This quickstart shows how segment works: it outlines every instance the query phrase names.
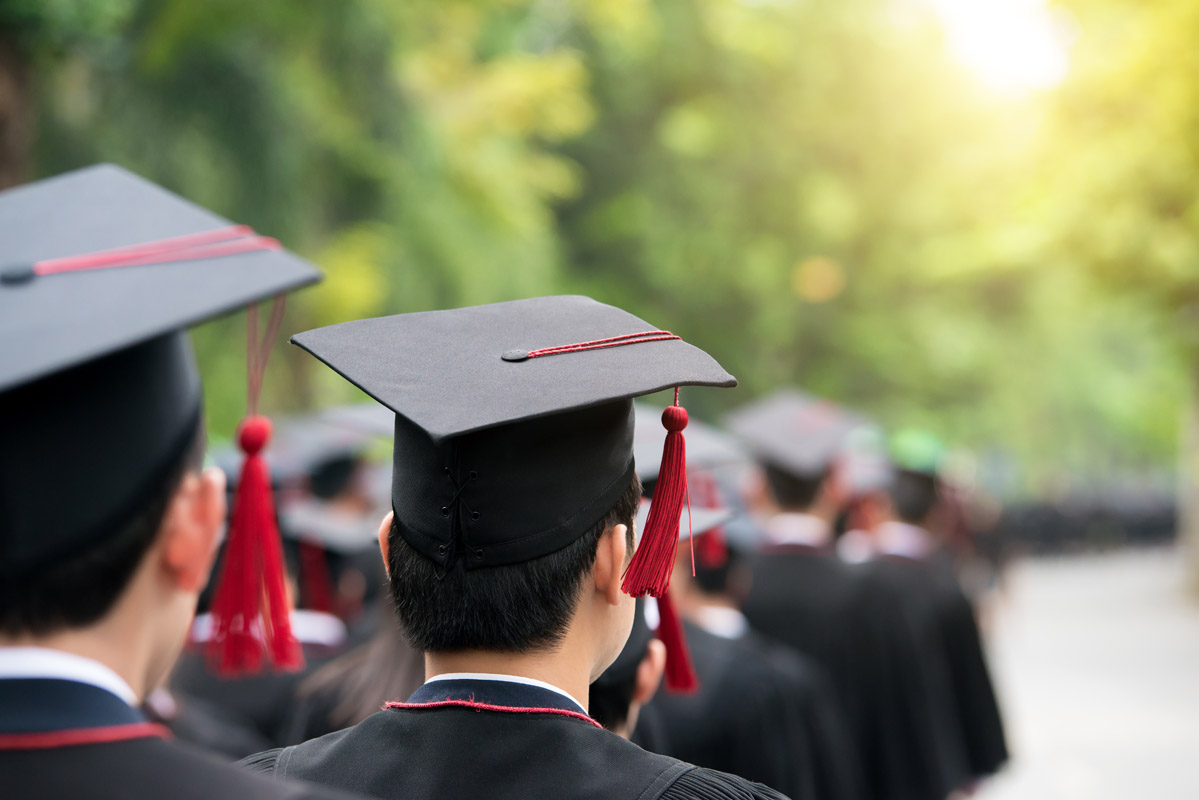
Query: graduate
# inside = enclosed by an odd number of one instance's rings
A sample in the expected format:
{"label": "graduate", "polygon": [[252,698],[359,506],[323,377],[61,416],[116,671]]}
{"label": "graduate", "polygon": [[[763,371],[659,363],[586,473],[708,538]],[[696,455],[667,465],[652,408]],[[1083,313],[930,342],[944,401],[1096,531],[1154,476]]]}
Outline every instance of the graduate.
{"label": "graduate", "polygon": [[[103,164],[0,193],[0,405],[0,755],[4,798],[220,798],[333,797],[329,790],[269,783],[176,743],[138,710],[142,700],[160,683],[178,654],[213,561],[225,517],[225,480],[220,470],[200,470],[205,444],[201,385],[186,327],[319,279],[316,269],[243,226],[236,226],[118,167]],[[269,530],[241,526],[230,534],[244,543],[278,547]],[[269,423],[258,417],[242,430],[253,432],[257,451],[269,435]],[[254,368],[264,366],[265,354],[256,340]],[[277,652],[286,653],[289,640],[282,629]]]}
{"label": "graduate", "polygon": [[897,468],[891,489],[890,517],[874,529],[876,557],[865,567],[874,579],[891,586],[904,597],[914,619],[926,653],[943,652],[942,679],[952,694],[972,782],[997,772],[1008,759],[1006,739],[998,703],[988,669],[974,609],[957,580],[948,558],[931,532],[939,508],[939,445],[924,442],[914,432],[897,434],[894,450]]}
{"label": "graduate", "polygon": [[861,796],[860,768],[844,715],[823,671],[813,661],[755,634],[738,608],[739,598],[748,586],[748,575],[737,548],[725,538],[724,525],[730,513],[694,507],[680,525],[684,544],[676,558],[671,591],[684,622],[685,638],[699,686],[695,693],[659,693],[650,703],[646,715],[658,724],[665,749],[655,750],[693,763],[736,774],[778,789],[794,799],[855,800]]}
{"label": "graduate", "polygon": [[761,462],[768,487],[757,509],[767,542],[751,559],[752,583],[742,609],[754,629],[816,661],[829,676],[848,719],[869,797],[942,800],[965,781],[967,769],[949,699],[920,655],[916,636],[898,593],[839,560],[833,550],[832,524],[841,509],[842,491],[835,479],[834,465],[851,432],[865,424],[862,419],[831,404],[796,391],[782,391],[735,411],[728,419],[730,429],[744,438]]}
{"label": "graduate", "polygon": [[[337,580],[342,566],[364,551],[376,552],[377,513],[368,520],[366,509],[372,505],[361,488],[362,458],[370,439],[365,435],[312,418],[290,418],[276,425],[276,447],[271,455],[272,477],[279,488],[278,512],[289,594],[297,600],[289,616],[292,633],[300,646],[305,664],[296,670],[227,675],[206,655],[213,629],[206,592],[184,651],[171,674],[170,685],[185,710],[198,704],[218,710],[224,717],[243,720],[265,746],[233,753],[236,759],[273,746],[294,742],[289,733],[298,690],[304,680],[351,647],[347,625],[334,611],[343,611]],[[177,732],[183,737],[206,731],[194,727]]]}
{"label": "graduate", "polygon": [[634,596],[665,596],[678,542],[678,520],[685,493],[684,408],[673,404],[662,416],[668,435],[654,509],[634,553],[633,523],[641,492],[632,455],[635,396],[684,385],[733,386],[736,380],[706,353],[628,313],[582,296],[542,298],[349,322],[296,335],[293,340],[395,413],[392,513],[382,522],[379,538],[400,623],[410,642],[426,654],[426,683],[348,730],[246,760],[258,770],[346,787],[385,798],[707,798],[779,798],[778,792],[742,779],[650,753],[606,730],[587,714],[588,689],[624,648],[635,614]]}

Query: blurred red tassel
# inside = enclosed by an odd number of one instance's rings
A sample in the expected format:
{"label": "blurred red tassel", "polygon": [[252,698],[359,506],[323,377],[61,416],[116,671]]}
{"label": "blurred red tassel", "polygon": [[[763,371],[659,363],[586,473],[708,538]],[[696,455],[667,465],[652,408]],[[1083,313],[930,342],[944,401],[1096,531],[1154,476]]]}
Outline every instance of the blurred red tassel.
{"label": "blurred red tassel", "polygon": [[668,593],[657,599],[659,621],[657,636],[664,644],[666,651],[665,676],[667,691],[678,694],[694,694],[699,688],[699,683],[686,642],[683,627]]}
{"label": "blurred red tassel", "polygon": [[[694,538],[699,562],[705,569],[720,569],[728,563],[728,550],[724,525],[720,525]],[[718,509],[723,507],[719,489],[714,478],[708,472],[700,471],[693,476],[692,480],[695,490],[697,505],[702,508],[711,509]]]}
{"label": "blurred red tassel", "polygon": [[675,405],[665,408],[662,417],[663,425],[667,430],[658,480],[640,543],[626,571],[622,584],[623,591],[636,598],[649,594],[662,599],[669,587],[678,544],[680,518],[687,495],[687,485],[684,430],[688,422],[687,411],[677,404],[677,388]]}
{"label": "blurred red tassel", "polygon": [[303,539],[299,545],[301,580],[301,596],[303,607],[311,610],[329,613],[334,612],[334,590],[325,549],[319,543]]}
{"label": "blurred red tassel", "polygon": [[228,531],[224,566],[212,604],[213,634],[208,645],[208,655],[220,674],[231,675],[256,672],[261,670],[264,652],[276,669],[298,669],[304,663],[301,650],[291,631],[282,557],[267,465],[261,453],[272,433],[271,423],[266,417],[252,416],[244,420],[238,434],[239,445],[246,454],[237,487],[232,516]]}

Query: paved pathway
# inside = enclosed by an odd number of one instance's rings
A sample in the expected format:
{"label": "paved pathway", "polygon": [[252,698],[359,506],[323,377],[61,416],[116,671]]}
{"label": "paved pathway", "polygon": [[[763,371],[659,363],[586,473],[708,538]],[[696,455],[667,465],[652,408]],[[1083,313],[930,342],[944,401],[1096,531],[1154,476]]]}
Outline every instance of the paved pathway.
{"label": "paved pathway", "polygon": [[1007,595],[998,608],[991,640],[991,663],[1006,714],[1013,759],[1007,770],[984,787],[977,800],[1137,800],[1196,800],[1199,796],[1199,603],[1187,594],[1180,557],[1170,549],[1025,561],[1012,566]]}

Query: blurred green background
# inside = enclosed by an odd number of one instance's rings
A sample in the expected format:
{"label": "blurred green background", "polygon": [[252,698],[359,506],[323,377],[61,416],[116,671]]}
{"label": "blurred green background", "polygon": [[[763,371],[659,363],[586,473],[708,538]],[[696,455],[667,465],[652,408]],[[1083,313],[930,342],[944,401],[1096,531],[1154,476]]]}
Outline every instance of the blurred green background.
{"label": "blurred green background", "polygon": [[[969,453],[983,482],[1003,497],[1051,496],[1074,486],[1134,481],[1171,485],[1199,364],[1199,80],[1199,4],[1182,0],[1007,1],[1021,13],[995,16],[998,3],[943,0],[477,0],[4,0],[0,5],[0,184],[7,185],[99,161],[114,161],[283,242],[323,267],[328,280],[290,301],[287,332],[359,317],[576,291],[622,306],[710,351],[742,380],[737,392],[689,392],[684,401],[707,417],[776,387],[793,384],[861,409],[888,427],[919,425]],[[244,314],[197,330],[213,434],[230,434],[244,407]],[[354,390],[282,340],[273,359],[263,407],[280,412],[353,398]]]}

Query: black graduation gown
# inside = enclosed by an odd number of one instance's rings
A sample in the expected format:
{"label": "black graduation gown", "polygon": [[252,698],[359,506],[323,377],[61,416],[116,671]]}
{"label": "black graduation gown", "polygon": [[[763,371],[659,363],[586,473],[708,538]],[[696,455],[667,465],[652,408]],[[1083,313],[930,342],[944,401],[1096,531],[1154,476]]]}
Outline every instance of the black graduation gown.
{"label": "black graduation gown", "polygon": [[173,691],[168,699],[159,697],[158,702],[147,703],[143,710],[151,720],[163,724],[178,741],[232,761],[270,747],[275,744],[259,733],[253,725],[228,709]]}
{"label": "black graduation gown", "polygon": [[856,800],[861,796],[856,754],[834,697],[817,667],[809,660],[768,643],[752,633],[734,640],[716,636],[689,622],[683,624],[700,687],[694,696],[659,692],[647,707],[649,719],[660,724],[663,737],[656,752],[760,782],[787,794],[794,800]]}
{"label": "black graduation gown", "polygon": [[189,645],[176,663],[169,682],[172,690],[204,702],[250,724],[254,732],[267,740],[268,746],[285,744],[288,730],[290,710],[300,684],[306,677],[338,655],[342,650],[301,642],[305,662],[303,668],[292,672],[276,672],[265,670],[257,675],[222,677],[211,670],[202,645]]}
{"label": "black graduation gown", "polygon": [[989,672],[973,607],[961,589],[954,574],[935,559],[922,560],[896,556],[883,556],[863,566],[878,580],[887,583],[903,596],[932,648],[940,646],[944,654],[946,684],[951,691],[972,776],[979,778],[995,773],[1009,758],[1001,715]]}
{"label": "black graduation gown", "polygon": [[631,800],[777,800],[784,796],[762,785],[648,752],[602,728],[567,699],[547,689],[508,682],[455,680],[429,683],[419,689],[406,704],[392,704],[355,726],[299,745],[266,752],[242,761],[255,771],[296,778],[396,800],[462,800],[487,797],[493,800],[572,800],[576,799]]}
{"label": "black graduation gown", "polygon": [[182,800],[327,799],[354,797],[324,788],[284,782],[272,782],[165,739],[166,731],[104,689],[73,681],[36,678],[0,679],[0,795],[7,800],[131,800],[135,798],[171,798]]}
{"label": "black graduation gown", "polygon": [[815,660],[827,673],[845,710],[857,748],[868,796],[877,800],[941,800],[970,778],[953,717],[918,649],[918,641],[912,623],[895,593],[883,584],[866,579],[855,567],[842,563],[828,551],[801,545],[774,545],[752,558],[753,582],[743,610],[757,631]]}

